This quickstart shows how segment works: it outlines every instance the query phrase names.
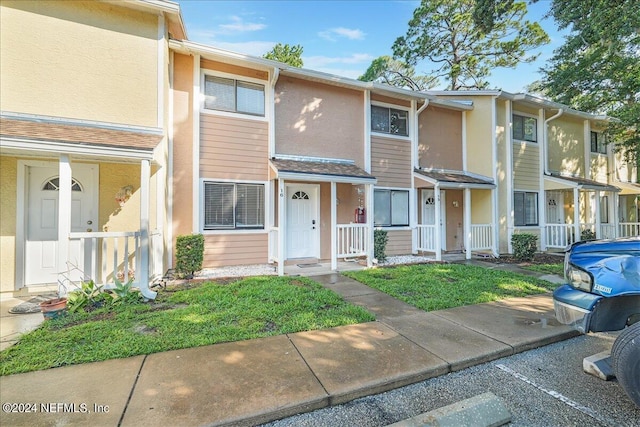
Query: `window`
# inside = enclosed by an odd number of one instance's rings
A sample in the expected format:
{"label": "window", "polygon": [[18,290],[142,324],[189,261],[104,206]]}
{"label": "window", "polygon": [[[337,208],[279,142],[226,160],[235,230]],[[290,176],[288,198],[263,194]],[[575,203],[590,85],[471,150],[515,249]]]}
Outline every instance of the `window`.
{"label": "window", "polygon": [[264,86],[262,85],[231,79],[205,75],[205,99],[204,104],[206,109],[242,113],[260,116],[264,116],[265,112],[265,101]]}
{"label": "window", "polygon": [[372,105],[371,108],[371,129],[373,132],[386,133],[394,135],[408,136],[408,113],[407,111]]}
{"label": "window", "polygon": [[538,225],[538,193],[530,192],[514,192],[514,222],[515,226],[533,226]]}
{"label": "window", "polygon": [[409,226],[409,192],[402,190],[374,190],[374,225],[379,226]]}
{"label": "window", "polygon": [[[59,191],[59,179],[60,178],[56,177],[49,180],[43,185],[42,190],[49,191]],[[82,192],[82,188],[79,182],[74,178],[72,178],[71,191]]]}
{"label": "window", "polygon": [[606,145],[605,145],[603,136],[600,133],[591,131],[590,133],[591,143],[591,152],[594,153],[599,153],[606,154]]}
{"label": "window", "polygon": [[513,115],[513,138],[517,140],[533,142],[537,142],[537,119],[531,117],[527,117],[518,115]]}
{"label": "window", "polygon": [[214,183],[207,181],[204,185],[204,230],[227,229],[264,229],[264,185],[254,184]]}

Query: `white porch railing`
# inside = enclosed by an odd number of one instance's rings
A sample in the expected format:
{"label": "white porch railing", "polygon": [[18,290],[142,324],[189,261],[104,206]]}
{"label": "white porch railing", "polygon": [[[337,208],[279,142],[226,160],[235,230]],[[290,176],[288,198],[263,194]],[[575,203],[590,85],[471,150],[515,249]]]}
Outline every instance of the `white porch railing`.
{"label": "white porch railing", "polygon": [[435,252],[435,229],[436,231],[435,225],[430,225],[418,224],[416,228],[417,228],[417,250],[420,251],[431,252]]}
{"label": "white porch railing", "polygon": [[164,274],[164,264],[163,260],[164,254],[164,245],[163,238],[162,234],[160,230],[154,230],[150,236],[150,271],[149,280],[152,281],[163,276]]}
{"label": "white porch railing", "polygon": [[[93,280],[96,284],[108,287],[114,284],[116,278],[125,284],[130,278],[134,278],[134,286],[137,285],[135,268],[140,257],[140,232],[106,232],[70,233],[70,242],[79,242],[79,253],[82,261],[75,266],[82,270],[84,278]],[[157,237],[153,236],[149,242],[157,241]],[[152,249],[149,253],[155,253]]]}
{"label": "white porch railing", "polygon": [[575,242],[574,235],[574,228],[573,224],[548,224],[546,227],[546,246],[550,248],[559,248],[563,249]]}
{"label": "white porch railing", "polygon": [[598,237],[600,239],[611,239],[616,237],[615,229],[615,225],[606,223],[608,224],[602,223],[600,229],[600,233]]}
{"label": "white porch railing", "polygon": [[279,228],[277,227],[271,227],[269,231],[269,244],[270,262],[279,262],[278,240]]}
{"label": "white porch railing", "polygon": [[366,256],[367,252],[369,237],[369,229],[366,224],[359,224],[354,223],[350,224],[337,224],[337,258],[345,258],[361,256]]}
{"label": "white porch railing", "polygon": [[491,224],[471,224],[471,250],[489,250],[493,248],[493,228]]}
{"label": "white porch railing", "polygon": [[619,237],[627,237],[640,236],[640,222],[624,222],[619,224]]}

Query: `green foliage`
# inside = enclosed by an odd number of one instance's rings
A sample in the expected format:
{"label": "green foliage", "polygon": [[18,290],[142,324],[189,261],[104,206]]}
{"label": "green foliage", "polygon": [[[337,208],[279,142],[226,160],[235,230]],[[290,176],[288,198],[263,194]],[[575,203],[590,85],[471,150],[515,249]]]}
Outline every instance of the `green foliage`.
{"label": "green foliage", "polygon": [[123,283],[119,280],[116,279],[114,288],[108,291],[112,297],[112,302],[115,304],[136,303],[142,301],[142,296],[139,291],[135,290],[132,285],[133,285],[133,279],[129,279],[128,283]]}
{"label": "green foliage", "polygon": [[194,234],[192,235],[188,235],[178,236],[176,240],[176,273],[181,277],[191,278],[195,272],[201,270],[202,268],[204,252],[204,236],[201,234]]}
{"label": "green foliage", "polygon": [[89,313],[81,312],[46,322],[38,329],[21,337],[19,344],[0,352],[0,376],[56,367],[206,345],[345,325],[375,320],[373,316],[362,308],[348,303],[335,293],[306,277],[261,276],[248,278],[225,284],[209,283],[188,289],[170,289],[158,295],[154,302],[135,304],[124,304],[101,308]]}
{"label": "green foliage", "polygon": [[413,67],[399,60],[391,58],[390,56],[382,56],[373,60],[371,64],[362,76],[357,79],[361,81],[373,81],[401,88],[419,91],[423,91],[433,88],[437,83],[437,79],[426,76],[417,76]]}
{"label": "green foliage", "polygon": [[387,231],[380,229],[374,229],[374,256],[378,261],[379,263],[383,262],[387,259],[386,252],[386,247],[388,239]]}
{"label": "green foliage", "polygon": [[415,65],[418,61],[425,60],[433,67],[428,74],[437,78],[444,77],[448,82],[448,88],[452,90],[477,89],[486,89],[488,85],[487,78],[495,67],[514,67],[521,63],[533,62],[539,55],[527,53],[550,41],[548,36],[537,22],[530,22],[525,20],[527,9],[525,2],[505,2],[495,9],[487,8],[479,14],[486,16],[486,10],[490,10],[489,24],[481,22],[479,26],[473,18],[477,0],[423,0],[414,13],[405,36],[397,38],[392,48],[396,58],[402,58],[408,65]]}
{"label": "green foliage", "polygon": [[623,152],[628,162],[634,162],[640,167],[640,65],[640,3],[636,0],[554,0],[550,12],[560,29],[571,29],[563,45],[554,51],[554,55],[542,71],[543,78],[531,87],[553,100],[570,106],[575,109],[598,114],[606,114],[618,120],[609,123],[606,133],[607,140],[614,143],[617,149]]}
{"label": "green foliage", "polygon": [[525,269],[542,273],[550,274],[554,274],[564,278],[564,265],[561,261],[560,263],[546,264],[533,264],[522,267]]}
{"label": "green foliage", "polygon": [[300,45],[293,45],[277,43],[271,51],[267,53],[263,56],[264,58],[281,62],[285,63],[294,67],[302,68],[303,64],[302,55],[303,51],[303,47]]}
{"label": "green foliage", "polygon": [[592,230],[588,229],[584,229],[581,233],[581,241],[594,240],[596,239],[596,235]]}
{"label": "green foliage", "polygon": [[512,235],[511,241],[513,249],[513,255],[516,260],[523,261],[529,261],[533,260],[535,253],[537,249],[537,241],[538,237],[536,235],[528,233],[516,233]]}
{"label": "green foliage", "polygon": [[68,297],[67,305],[69,312],[74,313],[82,309],[85,310],[88,308],[98,304],[104,300],[101,296],[101,286],[95,284],[93,280],[88,280],[90,281],[81,282],[79,288],[69,293]]}
{"label": "green foliage", "polygon": [[547,292],[557,286],[543,280],[510,272],[460,264],[425,264],[423,265],[409,265],[386,268],[372,269],[342,273],[348,276],[423,310],[430,311],[488,302],[513,297],[519,297]]}

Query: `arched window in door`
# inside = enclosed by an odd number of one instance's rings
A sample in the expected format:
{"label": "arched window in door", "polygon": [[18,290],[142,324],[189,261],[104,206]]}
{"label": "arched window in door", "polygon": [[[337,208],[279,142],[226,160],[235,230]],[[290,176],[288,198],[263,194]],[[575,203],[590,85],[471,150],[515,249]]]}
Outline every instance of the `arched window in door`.
{"label": "arched window in door", "polygon": [[[42,189],[44,191],[59,191],[59,177],[53,177],[48,180],[43,184]],[[72,191],[82,192],[83,190],[81,185],[76,179],[72,179],[72,185],[71,187]]]}

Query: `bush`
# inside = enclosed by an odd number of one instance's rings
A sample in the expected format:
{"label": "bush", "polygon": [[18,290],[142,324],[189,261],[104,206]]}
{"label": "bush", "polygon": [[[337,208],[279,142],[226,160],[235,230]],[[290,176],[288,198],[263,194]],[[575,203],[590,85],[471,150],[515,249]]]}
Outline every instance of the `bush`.
{"label": "bush", "polygon": [[193,235],[188,235],[178,236],[176,240],[176,272],[180,278],[192,278],[195,272],[202,269],[204,249],[204,236],[201,234],[195,234]]}
{"label": "bush", "polygon": [[386,247],[388,239],[387,231],[379,229],[374,229],[374,256],[378,261],[379,263],[383,262],[387,259],[386,254]]}
{"label": "bush", "polygon": [[538,237],[536,235],[528,233],[521,233],[517,234],[513,234],[511,239],[513,250],[514,258],[520,261],[532,261],[534,257],[535,253],[537,249],[537,241]]}
{"label": "bush", "polygon": [[596,239],[596,236],[594,232],[589,229],[586,229],[581,232],[581,241],[594,240]]}

